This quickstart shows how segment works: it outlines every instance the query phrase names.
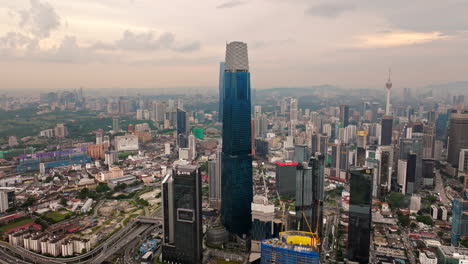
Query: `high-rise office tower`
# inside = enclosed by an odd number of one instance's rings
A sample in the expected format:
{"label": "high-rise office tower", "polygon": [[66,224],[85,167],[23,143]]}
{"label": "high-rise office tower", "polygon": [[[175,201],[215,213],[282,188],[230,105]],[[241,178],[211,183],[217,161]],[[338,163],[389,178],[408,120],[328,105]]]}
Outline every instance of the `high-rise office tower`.
{"label": "high-rise office tower", "polygon": [[306,145],[295,145],[294,148],[294,161],[299,162],[301,162],[308,161],[309,157],[309,152]]}
{"label": "high-rise office tower", "polygon": [[182,110],[178,109],[177,108],[177,113],[176,117],[177,121],[176,123],[177,137],[177,144],[179,148],[187,148],[188,146],[188,132],[187,125],[186,112]]}
{"label": "high-rise office tower", "polygon": [[296,183],[296,211],[297,229],[299,230],[321,234],[323,218],[323,207],[324,169],[325,165],[324,160],[324,156],[317,152],[308,162],[302,162],[297,166]]}
{"label": "high-rise office tower", "polygon": [[378,146],[376,153],[376,158],[379,162],[379,190],[376,192],[381,196],[389,193],[391,189],[393,166],[393,146]]}
{"label": "high-rise office tower", "polygon": [[402,193],[406,194],[406,183],[407,165],[407,160],[399,159],[398,162],[398,169],[397,176],[398,190]]}
{"label": "high-rise office tower", "polygon": [[453,113],[450,115],[449,128],[449,132],[448,155],[448,161],[454,168],[458,168],[459,162],[459,156],[460,150],[468,148],[468,113]]}
{"label": "high-rise office tower", "polygon": [[124,98],[120,98],[118,101],[119,114],[123,114],[124,115],[130,113],[132,109],[131,110],[131,105],[130,100]]}
{"label": "high-rise office tower", "polygon": [[434,157],[435,137],[435,128],[434,123],[429,123],[428,125],[424,125],[423,132],[423,158],[428,159],[433,159]]}
{"label": "high-rise office tower", "polygon": [[294,197],[296,193],[296,174],[298,162],[276,162],[276,187],[278,192],[280,196],[285,197]]}
{"label": "high-rise office tower", "polygon": [[116,133],[120,131],[119,119],[118,117],[114,117],[113,120],[112,126],[112,130]]}
{"label": "high-rise office tower", "polygon": [[340,105],[340,123],[344,125],[343,126],[344,128],[348,126],[349,124],[349,106],[347,105]]}
{"label": "high-rise office tower", "polygon": [[[423,140],[419,137],[419,133],[416,133],[415,137],[410,139],[404,138],[400,139],[399,158],[408,161],[408,167],[410,168],[409,157],[408,159],[409,154],[414,154],[415,164],[415,170],[413,174],[407,174],[407,183],[409,179],[409,181],[414,184],[406,187],[406,193],[413,193],[419,190],[423,182],[422,177],[422,167],[423,145]],[[414,179],[412,179],[413,175],[414,175]],[[412,168],[410,171],[412,172]]]}
{"label": "high-rise office tower", "polygon": [[452,218],[451,241],[452,246],[459,246],[460,238],[468,236],[468,200],[462,199],[453,199],[452,213],[453,212]]}
{"label": "high-rise office tower", "polygon": [[216,159],[208,161],[208,168],[209,190],[209,198],[210,206],[216,209],[220,209],[221,205],[221,166],[222,162],[221,157],[221,150],[217,148],[216,153]]}
{"label": "high-rise office tower", "polygon": [[188,138],[189,156],[189,160],[191,160],[191,161],[195,160],[197,154],[196,149],[196,139],[194,135],[192,134],[190,134]]}
{"label": "high-rise office tower", "polygon": [[416,192],[419,188],[419,183],[417,177],[417,155],[414,153],[410,153],[407,155],[407,159],[406,168],[407,168],[406,172],[405,193],[408,194],[412,194]]}
{"label": "high-rise office tower", "polygon": [[298,104],[297,99],[293,98],[292,98],[290,102],[290,120],[297,120],[298,118]]}
{"label": "high-rise office tower", "polygon": [[422,171],[423,185],[426,186],[433,187],[435,182],[434,181],[434,173],[435,161],[432,159],[423,159],[422,162],[423,166],[422,167]]}
{"label": "high-rise office tower", "polygon": [[262,110],[261,105],[255,105],[254,108],[254,118],[256,118],[262,115]]}
{"label": "high-rise office tower", "polygon": [[224,82],[225,66],[225,62],[220,62],[219,81],[219,116],[218,118],[220,122],[222,122],[223,114],[223,109],[224,91]]}
{"label": "high-rise office tower", "polygon": [[154,118],[154,121],[160,122],[158,121],[164,121],[166,112],[166,104],[162,102],[158,101],[153,101],[152,104],[152,110]]}
{"label": "high-rise office tower", "polygon": [[189,165],[178,165],[173,169],[172,174],[168,174],[164,179],[162,183],[163,204],[164,216],[164,231],[162,251],[162,257],[163,261],[174,263],[178,263],[197,264],[202,262],[202,202],[201,175],[198,167]]}
{"label": "high-rise office tower", "polygon": [[348,260],[361,263],[369,263],[369,259],[371,228],[372,189],[373,173],[371,169],[361,169],[359,170],[351,171],[350,186],[349,216],[348,237]]}
{"label": "high-rise office tower", "polygon": [[391,116],[385,116],[382,118],[381,125],[381,145],[384,146],[388,146],[392,144],[392,140],[393,122],[393,117]]}
{"label": "high-rise office tower", "polygon": [[468,173],[468,149],[461,149],[459,154],[459,158],[458,171],[459,176],[464,176],[467,171]]}
{"label": "high-rise office tower", "polygon": [[223,119],[223,126],[222,137],[223,141],[222,152],[222,222],[229,232],[238,235],[249,234],[251,227],[251,203],[253,198],[252,181],[252,165],[251,114],[250,78],[247,47],[247,43],[237,42],[227,43],[224,78]]}

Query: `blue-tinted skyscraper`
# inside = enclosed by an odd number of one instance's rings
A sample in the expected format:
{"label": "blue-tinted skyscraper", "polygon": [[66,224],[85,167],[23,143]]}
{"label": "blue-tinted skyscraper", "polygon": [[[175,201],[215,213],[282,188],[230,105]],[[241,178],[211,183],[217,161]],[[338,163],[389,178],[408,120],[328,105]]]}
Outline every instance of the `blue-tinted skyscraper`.
{"label": "blue-tinted skyscraper", "polygon": [[224,62],[220,62],[219,84],[219,115],[218,119],[221,123],[223,119],[223,108],[224,90],[224,80],[225,64]]}
{"label": "blue-tinted skyscraper", "polygon": [[251,152],[252,148],[251,133],[251,107],[250,76],[248,62],[247,44],[240,42],[232,42],[227,45],[224,78],[223,106],[222,159],[222,222],[229,232],[239,235],[248,234],[251,228],[251,203],[253,199],[252,182],[252,159]]}
{"label": "blue-tinted skyscraper", "polygon": [[176,116],[177,120],[176,120],[177,140],[177,144],[179,148],[187,148],[188,146],[188,134],[187,123],[186,112],[182,110],[178,109],[177,108],[177,112]]}

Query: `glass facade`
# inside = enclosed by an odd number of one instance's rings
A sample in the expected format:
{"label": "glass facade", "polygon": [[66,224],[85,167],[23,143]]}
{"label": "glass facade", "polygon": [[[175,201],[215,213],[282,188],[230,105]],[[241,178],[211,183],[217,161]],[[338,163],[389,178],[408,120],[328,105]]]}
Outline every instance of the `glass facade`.
{"label": "glass facade", "polygon": [[201,263],[202,257],[202,231],[201,202],[202,198],[201,187],[201,175],[197,166],[178,166],[173,170],[173,174],[163,181],[164,231],[164,244],[162,250],[162,256],[164,261],[178,263],[196,264]]}
{"label": "glass facade", "polygon": [[372,189],[373,175],[372,169],[365,169],[361,170],[356,170],[351,172],[350,187],[349,217],[348,236],[348,260],[360,263],[369,263],[369,259],[371,228]]}
{"label": "glass facade", "polygon": [[382,118],[381,127],[381,145],[383,146],[387,146],[392,144],[392,137],[393,121],[393,117],[391,116],[386,116]]}
{"label": "glass facade", "polygon": [[176,125],[177,133],[177,143],[179,148],[187,148],[188,146],[187,127],[187,125],[186,112],[182,110],[178,109],[177,110],[177,127]]}
{"label": "glass facade", "polygon": [[453,246],[459,246],[460,238],[468,236],[468,200],[455,199],[453,202],[452,212],[453,210],[452,221],[451,238],[451,242]]}
{"label": "glass facade", "polygon": [[[227,230],[231,233],[241,235],[250,233],[252,220],[251,215],[251,203],[253,199],[252,180],[252,165],[251,114],[250,73],[248,72],[247,49],[246,43],[234,42],[227,45],[227,50],[226,69],[224,73],[223,109],[222,154],[222,221]],[[232,57],[227,57],[232,54]]]}
{"label": "glass facade", "polygon": [[224,62],[220,62],[219,84],[219,115],[218,119],[221,123],[223,119],[223,109],[224,91],[224,76],[225,64]]}
{"label": "glass facade", "polygon": [[323,188],[324,184],[324,165],[325,160],[323,155],[318,155],[311,158],[309,163],[302,163],[297,166],[296,183],[296,210],[297,230],[318,233],[319,235],[322,233],[323,211],[323,202],[324,192]]}

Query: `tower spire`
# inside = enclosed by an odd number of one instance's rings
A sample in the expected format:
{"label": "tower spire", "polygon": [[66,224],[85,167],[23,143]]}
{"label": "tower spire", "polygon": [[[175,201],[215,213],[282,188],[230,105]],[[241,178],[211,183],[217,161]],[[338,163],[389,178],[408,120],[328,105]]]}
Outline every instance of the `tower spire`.
{"label": "tower spire", "polygon": [[391,77],[391,68],[389,68],[389,75],[388,80],[385,86],[386,86],[387,97],[386,104],[386,115],[389,115],[390,113],[390,95],[392,86]]}
{"label": "tower spire", "polygon": [[386,89],[389,90],[392,88],[391,75],[391,68],[389,68],[389,73],[388,80],[386,84]]}

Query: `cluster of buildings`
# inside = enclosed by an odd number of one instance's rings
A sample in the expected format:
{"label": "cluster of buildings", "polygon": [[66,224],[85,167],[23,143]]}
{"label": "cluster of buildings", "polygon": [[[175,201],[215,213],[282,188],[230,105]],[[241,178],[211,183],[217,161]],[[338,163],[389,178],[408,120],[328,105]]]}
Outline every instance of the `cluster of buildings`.
{"label": "cluster of buildings", "polygon": [[41,232],[37,232],[33,230],[20,230],[8,235],[8,240],[11,245],[18,247],[22,247],[33,252],[45,255],[49,255],[55,257],[61,256],[65,257],[72,256],[76,254],[82,254],[91,250],[91,242],[87,239],[77,237],[51,236]]}

